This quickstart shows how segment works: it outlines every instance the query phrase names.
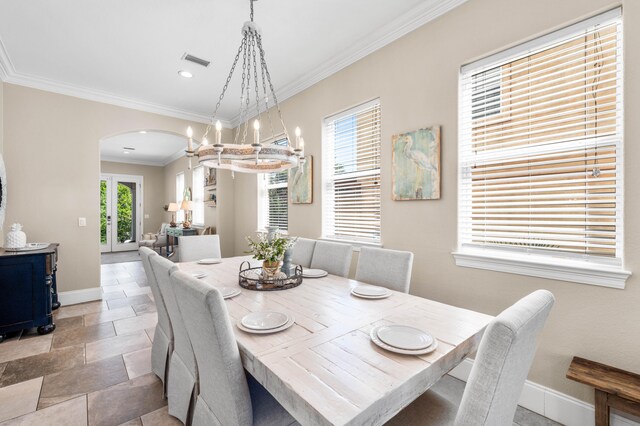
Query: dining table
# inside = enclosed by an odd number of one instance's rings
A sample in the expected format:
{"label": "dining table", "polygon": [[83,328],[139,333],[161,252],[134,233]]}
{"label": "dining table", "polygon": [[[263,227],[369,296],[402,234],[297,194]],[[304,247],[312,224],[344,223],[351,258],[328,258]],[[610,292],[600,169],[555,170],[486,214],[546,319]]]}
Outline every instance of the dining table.
{"label": "dining table", "polygon": [[[351,295],[351,290],[362,283],[355,280],[333,275],[320,278],[306,278],[295,288],[273,291],[257,291],[242,288],[240,294],[225,301],[244,367],[301,425],[382,425],[422,394],[465,358],[476,351],[485,328],[493,317],[482,313],[395,291],[385,299],[365,299]],[[430,333],[437,342],[436,350],[426,355],[403,355],[383,349],[372,342],[370,332],[373,327],[391,324],[412,326]],[[206,273],[200,280],[216,288],[239,286],[239,273],[242,263],[250,259],[246,257],[223,258],[220,263],[207,265],[192,262],[178,263],[179,269],[189,273]],[[252,334],[241,330],[237,324],[247,313],[274,311],[293,316],[294,324],[286,330],[271,334]]]}

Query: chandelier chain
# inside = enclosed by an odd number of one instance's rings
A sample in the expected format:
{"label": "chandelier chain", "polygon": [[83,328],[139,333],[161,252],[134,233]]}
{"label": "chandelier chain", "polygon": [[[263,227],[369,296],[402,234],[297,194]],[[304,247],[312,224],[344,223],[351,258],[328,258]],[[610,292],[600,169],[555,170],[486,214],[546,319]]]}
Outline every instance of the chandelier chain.
{"label": "chandelier chain", "polygon": [[[245,95],[247,60],[248,40],[245,34],[244,41],[243,60],[241,80],[240,102],[241,116],[241,122],[245,121],[247,111],[244,107]],[[243,134],[241,141],[243,144],[246,137],[247,128],[245,123]],[[234,143],[238,144],[238,140],[240,132],[236,132]]]}
{"label": "chandelier chain", "polygon": [[[251,37],[251,50],[253,65],[254,81],[256,100],[255,99],[256,105],[256,109],[258,122],[261,122],[260,104],[259,87],[259,83],[257,70],[256,49],[256,44],[255,37]],[[265,95],[266,97],[266,92]]]}

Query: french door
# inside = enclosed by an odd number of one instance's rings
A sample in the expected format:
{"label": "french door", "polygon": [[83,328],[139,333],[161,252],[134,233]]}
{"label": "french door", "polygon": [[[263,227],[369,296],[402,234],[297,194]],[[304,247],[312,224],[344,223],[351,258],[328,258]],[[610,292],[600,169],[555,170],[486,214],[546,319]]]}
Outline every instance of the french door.
{"label": "french door", "polygon": [[142,235],[142,217],[143,205],[142,188],[143,180],[142,176],[137,176],[110,174],[102,174],[100,181],[100,242],[101,252],[111,252],[133,250],[138,250],[138,243]]}

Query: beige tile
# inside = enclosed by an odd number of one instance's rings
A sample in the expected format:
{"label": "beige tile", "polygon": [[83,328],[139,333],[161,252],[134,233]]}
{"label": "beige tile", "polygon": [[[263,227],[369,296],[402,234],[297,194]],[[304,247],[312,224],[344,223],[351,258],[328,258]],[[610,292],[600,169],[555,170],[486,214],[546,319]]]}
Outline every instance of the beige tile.
{"label": "beige tile", "polygon": [[143,314],[157,312],[156,307],[154,303],[145,303],[147,304],[134,305],[132,306],[137,315],[141,315]]}
{"label": "beige tile", "polygon": [[118,355],[135,351],[151,346],[151,342],[143,329],[131,334],[122,335],[86,344],[86,362],[88,363]]}
{"label": "beige tile", "polygon": [[140,418],[137,418],[132,420],[122,423],[118,426],[142,426],[142,422]]}
{"label": "beige tile", "polygon": [[151,303],[151,299],[150,299],[148,294],[141,295],[135,296],[125,298],[110,300],[106,302],[111,310],[127,306],[136,305],[146,303]]}
{"label": "beige tile", "polygon": [[115,336],[115,331],[112,322],[108,322],[89,326],[76,328],[59,333],[55,333],[53,339],[52,348],[56,349],[68,346],[91,342]]}
{"label": "beige tile", "polygon": [[56,328],[53,334],[58,334],[62,332],[68,331],[68,330],[84,326],[83,316],[79,315],[81,316],[77,316],[65,318],[56,318],[55,321]]}
{"label": "beige tile", "polygon": [[135,378],[152,372],[151,363],[151,347],[134,352],[124,354],[123,357],[129,379]]}
{"label": "beige tile", "polygon": [[126,306],[122,308],[107,310],[96,313],[84,315],[84,323],[86,327],[92,325],[121,319],[136,316],[135,312],[131,306]]}
{"label": "beige tile", "polygon": [[149,313],[138,316],[119,320],[113,322],[115,329],[117,335],[123,335],[153,327],[157,324],[157,313]]}
{"label": "beige tile", "polygon": [[34,379],[8,386],[0,389],[0,421],[2,421],[18,417],[36,410],[38,399],[43,378],[39,377]]}
{"label": "beige tile", "polygon": [[91,302],[80,304],[75,305],[63,306],[55,311],[55,318],[60,319],[82,315],[98,312],[108,309],[106,302],[102,301],[97,301],[95,302]]}
{"label": "beige tile", "polygon": [[77,367],[83,365],[85,361],[84,354],[84,345],[78,345],[63,348],[40,354],[11,361],[7,365],[0,379],[0,387],[11,385],[38,377]]}
{"label": "beige tile", "polygon": [[87,399],[86,394],[82,396],[30,413],[1,424],[1,426],[28,426],[51,425],[78,426],[87,426]]}
{"label": "beige tile", "polygon": [[104,286],[103,285],[102,290],[104,294],[108,294],[113,292],[124,291],[131,290],[129,291],[140,290],[141,286],[140,288],[135,282],[130,284],[120,285]]}
{"label": "beige tile", "polygon": [[126,297],[124,291],[120,290],[117,291],[104,293],[103,292],[102,299],[105,301],[122,298]]}
{"label": "beige tile", "polygon": [[166,406],[150,413],[144,415],[141,418],[143,426],[181,426],[182,422],[176,418],[168,414],[168,407]]}
{"label": "beige tile", "polygon": [[166,400],[163,396],[163,384],[154,374],[148,374],[88,395],[88,410],[89,426],[103,426],[118,425],[138,418],[143,415],[154,411],[166,405]]}
{"label": "beige tile", "polygon": [[9,361],[37,354],[48,352],[50,349],[53,336],[51,333],[43,336],[38,336],[37,338],[22,340],[16,340],[6,341],[0,344],[0,363]]}
{"label": "beige tile", "polygon": [[38,407],[40,409],[77,397],[77,396],[100,390],[129,380],[129,379],[122,356],[116,356],[106,359],[90,363],[73,369],[50,375],[45,376],[42,387]]}
{"label": "beige tile", "polygon": [[151,288],[147,286],[145,287],[139,287],[136,289],[126,289],[124,290],[127,297],[131,297],[140,295],[149,294],[151,293]]}

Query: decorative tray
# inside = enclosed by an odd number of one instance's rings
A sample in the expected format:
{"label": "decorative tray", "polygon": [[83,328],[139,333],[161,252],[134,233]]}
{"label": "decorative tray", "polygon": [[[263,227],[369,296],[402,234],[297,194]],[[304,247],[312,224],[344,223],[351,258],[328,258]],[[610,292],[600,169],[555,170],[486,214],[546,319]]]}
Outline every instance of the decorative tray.
{"label": "decorative tray", "polygon": [[256,267],[252,268],[249,262],[245,261],[240,265],[239,278],[239,285],[246,289],[260,291],[273,291],[289,289],[299,286],[302,282],[302,267],[297,265],[292,276],[287,276],[283,273],[279,271],[274,278],[265,278],[262,267]]}
{"label": "decorative tray", "polygon": [[51,244],[48,243],[28,243],[26,246],[18,248],[5,248],[5,251],[12,251],[16,252],[27,251],[31,251],[40,250],[46,248]]}

